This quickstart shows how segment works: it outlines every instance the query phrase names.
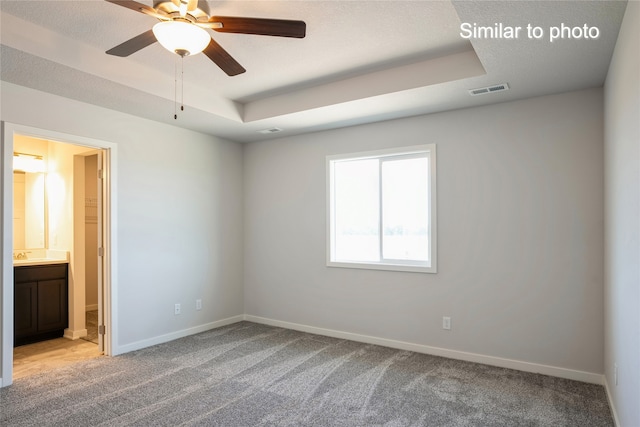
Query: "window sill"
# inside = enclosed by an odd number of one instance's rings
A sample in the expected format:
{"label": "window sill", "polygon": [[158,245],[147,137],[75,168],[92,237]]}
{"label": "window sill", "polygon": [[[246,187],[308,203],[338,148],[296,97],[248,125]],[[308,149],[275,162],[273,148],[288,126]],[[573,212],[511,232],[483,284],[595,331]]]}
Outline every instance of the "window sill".
{"label": "window sill", "polygon": [[326,265],[331,268],[343,268],[360,269],[373,270],[394,271],[420,273],[429,273],[434,274],[438,272],[435,266],[427,267],[429,266],[422,266],[382,263],[368,263],[346,262],[337,262],[329,261]]}

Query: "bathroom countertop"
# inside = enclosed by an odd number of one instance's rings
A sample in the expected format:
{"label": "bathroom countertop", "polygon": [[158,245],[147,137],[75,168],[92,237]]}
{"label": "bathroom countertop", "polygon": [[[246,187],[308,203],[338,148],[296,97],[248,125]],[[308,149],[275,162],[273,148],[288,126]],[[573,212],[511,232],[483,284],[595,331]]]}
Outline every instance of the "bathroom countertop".
{"label": "bathroom countertop", "polygon": [[27,266],[42,265],[46,265],[61,264],[68,263],[68,260],[64,259],[41,258],[42,259],[27,259],[13,260],[14,267]]}
{"label": "bathroom countertop", "polygon": [[[35,250],[18,250],[14,251],[14,256],[13,263],[14,267],[44,265],[63,264],[69,262],[69,253],[66,251],[37,249]],[[17,254],[26,255],[26,258],[16,259]]]}

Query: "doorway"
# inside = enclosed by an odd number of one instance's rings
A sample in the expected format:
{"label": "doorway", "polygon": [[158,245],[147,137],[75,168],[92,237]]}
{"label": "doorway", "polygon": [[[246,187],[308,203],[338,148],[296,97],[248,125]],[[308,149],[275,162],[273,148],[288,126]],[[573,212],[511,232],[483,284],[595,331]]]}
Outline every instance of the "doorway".
{"label": "doorway", "polygon": [[[64,330],[65,341],[74,342],[82,338],[87,338],[87,310],[96,311],[96,323],[101,329],[94,342],[105,355],[113,355],[112,313],[111,296],[113,291],[112,258],[113,229],[111,225],[113,218],[113,164],[115,153],[115,145],[107,142],[4,123],[3,138],[3,233],[2,262],[3,266],[2,285],[2,363],[0,371],[1,387],[13,383],[13,267],[12,263],[13,247],[12,241],[13,227],[13,215],[6,216],[13,208],[12,179],[6,180],[12,170],[12,157],[14,145],[21,137],[45,140],[54,145],[54,149],[67,155],[69,172],[66,185],[60,184],[65,181],[55,177],[52,186],[61,185],[60,191],[70,193],[67,202],[73,209],[72,219],[59,217],[53,212],[46,218],[52,227],[47,234],[47,246],[68,249],[69,261],[68,328]],[[54,227],[60,227],[58,233]]]}

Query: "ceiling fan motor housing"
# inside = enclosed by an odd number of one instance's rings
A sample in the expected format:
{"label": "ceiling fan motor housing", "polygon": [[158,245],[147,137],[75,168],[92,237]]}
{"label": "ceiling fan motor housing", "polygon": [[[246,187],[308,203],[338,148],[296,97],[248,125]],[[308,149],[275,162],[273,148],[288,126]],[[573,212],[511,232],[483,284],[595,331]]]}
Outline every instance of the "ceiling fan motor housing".
{"label": "ceiling fan motor housing", "polygon": [[[191,10],[187,10],[187,13],[183,16],[180,11],[180,9],[174,2],[170,1],[163,1],[154,3],[154,9],[164,12],[172,18],[181,18],[186,19],[191,22],[206,22],[209,17],[208,11],[205,11],[201,8],[199,6]],[[208,6],[206,2],[202,2],[204,6],[202,7],[208,10]]]}

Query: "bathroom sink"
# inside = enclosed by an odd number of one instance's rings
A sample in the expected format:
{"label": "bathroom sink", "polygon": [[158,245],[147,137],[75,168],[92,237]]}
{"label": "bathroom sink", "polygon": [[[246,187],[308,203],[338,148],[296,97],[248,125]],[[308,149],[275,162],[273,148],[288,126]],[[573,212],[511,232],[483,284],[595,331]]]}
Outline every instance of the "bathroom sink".
{"label": "bathroom sink", "polygon": [[[22,266],[45,265],[67,263],[69,262],[69,255],[67,251],[51,250],[18,250],[14,252],[13,266]],[[20,258],[16,257],[20,256]]]}

